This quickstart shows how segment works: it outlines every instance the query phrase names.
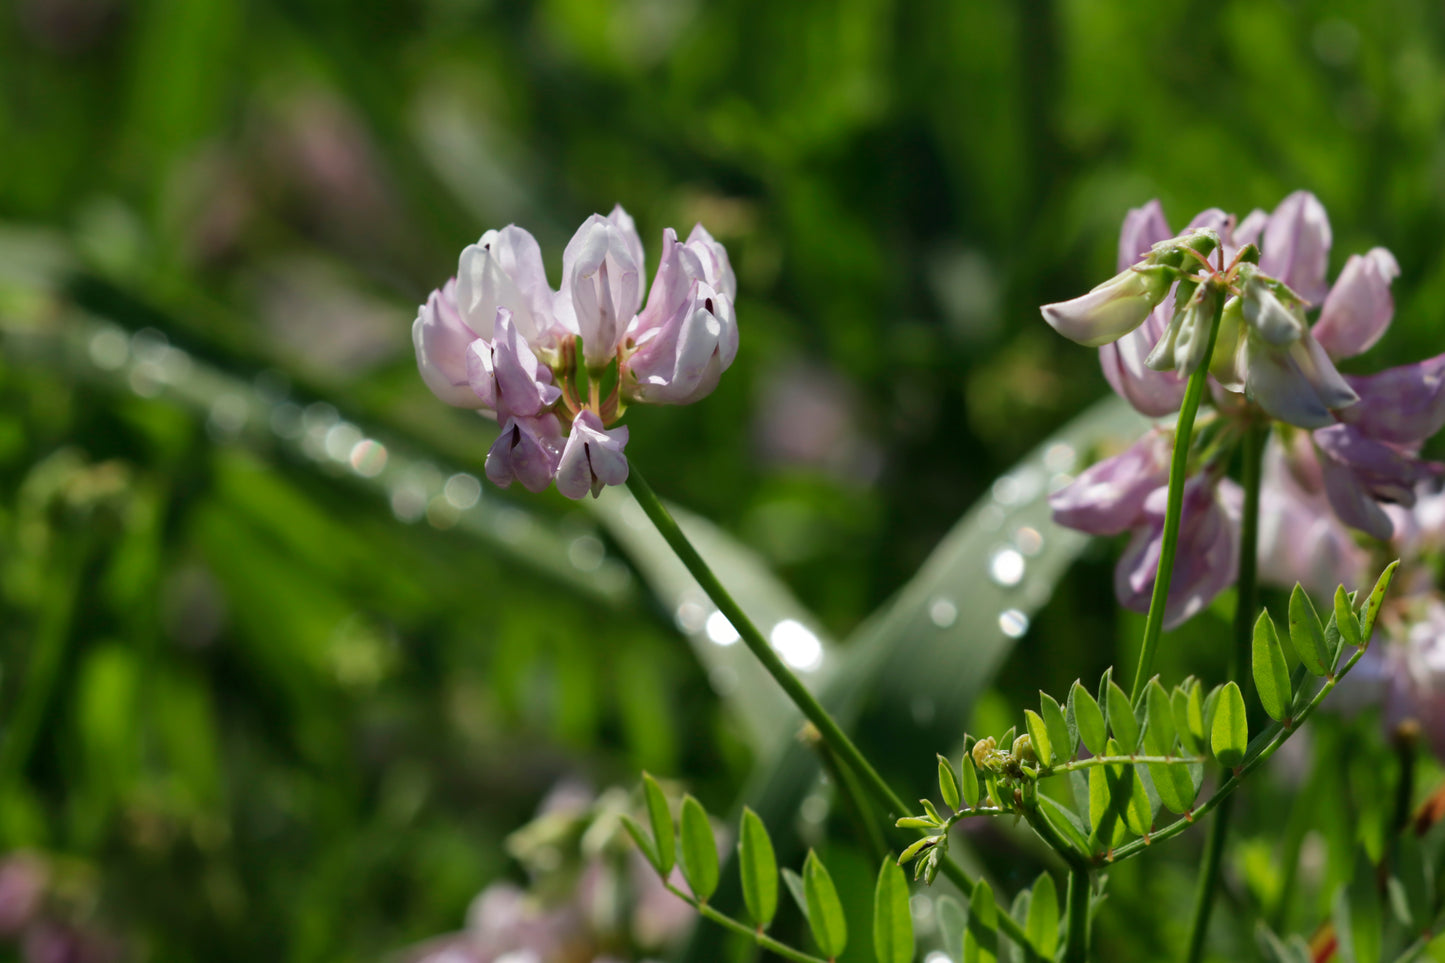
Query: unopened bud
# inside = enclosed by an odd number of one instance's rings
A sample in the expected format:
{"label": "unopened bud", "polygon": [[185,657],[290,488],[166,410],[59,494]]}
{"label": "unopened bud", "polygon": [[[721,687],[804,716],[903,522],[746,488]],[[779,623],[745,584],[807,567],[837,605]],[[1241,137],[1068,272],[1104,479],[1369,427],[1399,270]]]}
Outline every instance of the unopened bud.
{"label": "unopened bud", "polygon": [[1012,747],[1012,754],[1019,762],[1037,763],[1037,757],[1029,735],[1025,733],[1018,736],[1014,741]]}
{"label": "unopened bud", "polygon": [[[1212,326],[1224,295],[1223,286],[1210,278],[1192,288],[1185,301],[1177,306],[1169,327],[1146,360],[1146,366],[1159,371],[1174,370],[1187,377],[1204,362]],[[1180,297],[1185,297],[1185,284],[1180,285]]]}
{"label": "unopened bud", "polygon": [[973,761],[978,768],[983,770],[992,771],[996,769],[994,757],[997,747],[997,741],[992,737],[985,737],[974,744],[971,753]]}

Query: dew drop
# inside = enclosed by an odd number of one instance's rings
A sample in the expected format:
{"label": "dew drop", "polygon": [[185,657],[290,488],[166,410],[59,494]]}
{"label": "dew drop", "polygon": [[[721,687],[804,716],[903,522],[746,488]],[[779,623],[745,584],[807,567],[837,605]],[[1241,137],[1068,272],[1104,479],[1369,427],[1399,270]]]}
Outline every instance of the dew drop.
{"label": "dew drop", "polygon": [[684,601],[678,605],[674,615],[675,622],[680,631],[687,633],[695,633],[703,629],[707,616],[705,608],[695,601]]}
{"label": "dew drop", "polygon": [[954,602],[947,598],[940,597],[934,599],[929,606],[929,616],[931,621],[940,628],[948,628],[955,623],[957,616],[957,608]]}
{"label": "dew drop", "polygon": [[1043,547],[1044,541],[1040,531],[1030,526],[1022,526],[1014,534],[1014,544],[1023,555],[1030,557],[1037,556]]}
{"label": "dew drop", "polygon": [[1012,548],[1004,548],[996,551],[990,559],[988,568],[990,577],[996,584],[1005,587],[1013,587],[1019,584],[1023,578],[1025,570],[1025,559],[1020,552]]}
{"label": "dew drop", "polygon": [[704,627],[708,638],[714,643],[721,646],[728,646],[737,642],[740,637],[738,632],[722,612],[714,610],[707,618]]}
{"label": "dew drop", "polygon": [[576,569],[583,572],[595,572],[602,564],[606,556],[606,550],[601,540],[591,535],[582,535],[573,540],[569,545],[568,554],[569,560]]}
{"label": "dew drop", "polygon": [[1029,627],[1029,619],[1027,615],[1018,609],[1007,609],[998,616],[998,623],[1001,630],[1006,636],[1016,639],[1022,637],[1027,631]]}
{"label": "dew drop", "polygon": [[385,469],[388,459],[388,452],[384,445],[373,439],[363,439],[352,448],[349,459],[352,469],[360,476],[366,478],[375,478]]}
{"label": "dew drop", "polygon": [[794,668],[806,671],[815,669],[821,664],[823,657],[822,643],[813,632],[796,620],[786,618],[775,625],[769,637],[772,646],[787,664]]}
{"label": "dew drop", "polygon": [[458,510],[465,511],[475,506],[480,499],[482,491],[480,481],[471,473],[459,472],[449,477],[443,488],[443,492],[448,501]]}

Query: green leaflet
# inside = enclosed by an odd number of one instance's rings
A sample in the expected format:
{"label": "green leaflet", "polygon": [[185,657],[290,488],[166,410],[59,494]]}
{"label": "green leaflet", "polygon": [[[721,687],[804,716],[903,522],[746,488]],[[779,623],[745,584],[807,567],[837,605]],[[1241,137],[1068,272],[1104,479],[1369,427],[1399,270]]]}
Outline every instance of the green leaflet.
{"label": "green leaflet", "polygon": [[645,771],[642,776],[645,801],[656,847],[657,867],[660,873],[665,876],[670,872],[675,863],[674,824],[665,795],[656,780]]}
{"label": "green leaflet", "polygon": [[831,958],[841,955],[847,945],[847,928],[841,903],[828,871],[816,854],[810,849],[803,868],[803,885],[809,925],[816,943],[824,955]]}
{"label": "green leaflet", "polygon": [[745,904],[752,920],[760,928],[765,929],[771,924],[777,908],[778,894],[778,870],[773,846],[765,825],[752,809],[745,807],[741,820],[738,846],[739,868]]}
{"label": "green leaflet", "polygon": [[683,874],[694,896],[701,902],[706,902],[716,890],[719,878],[719,867],[716,843],[710,822],[702,805],[692,795],[686,795],[683,801],[681,812],[681,858]]}
{"label": "green leaflet", "polygon": [[1282,647],[1273,622],[1268,612],[1262,610],[1254,626],[1252,652],[1253,677],[1261,703],[1267,714],[1276,721],[1284,721],[1291,713],[1292,692],[1289,672]]}
{"label": "green leaflet", "polygon": [[1056,759],[1056,764],[1072,761],[1076,754],[1078,743],[1078,734],[1075,728],[1069,725],[1065,713],[1056,700],[1047,693],[1040,691],[1040,710],[1048,734],[1051,750]]}
{"label": "green leaflet", "polygon": [[1044,960],[1053,960],[1058,945],[1060,914],[1056,885],[1051,875],[1046,871],[1039,875],[1032,888],[1025,925],[1025,931],[1030,943]]}
{"label": "green leaflet", "polygon": [[1243,762],[1248,740],[1246,712],[1241,691],[1235,682],[1230,681],[1223,687],[1215,708],[1211,734],[1211,747],[1214,755],[1223,766],[1233,769]]}
{"label": "green leaflet", "polygon": [[1322,677],[1329,673],[1331,657],[1324,635],[1324,627],[1312,602],[1298,582],[1292,591],[1289,603],[1289,629],[1291,641],[1300,660],[1312,674]]}
{"label": "green leaflet", "polygon": [[911,912],[909,902],[909,889],[904,873],[894,860],[885,857],[878,876],[874,899],[873,935],[875,955],[878,963],[912,963],[915,946]]}

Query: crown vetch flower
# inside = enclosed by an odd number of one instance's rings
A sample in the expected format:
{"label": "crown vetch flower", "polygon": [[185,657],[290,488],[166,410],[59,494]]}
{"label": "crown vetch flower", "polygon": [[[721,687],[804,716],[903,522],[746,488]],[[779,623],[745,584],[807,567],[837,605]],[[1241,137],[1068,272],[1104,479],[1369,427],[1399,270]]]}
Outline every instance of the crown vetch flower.
{"label": "crown vetch flower", "polygon": [[1062,335],[1082,345],[1095,347],[1115,341],[1141,326],[1168,293],[1177,273],[1166,266],[1155,264],[1126,268],[1113,278],[1095,287],[1088,293],[1068,301],[1045,305],[1041,309],[1045,320]]}
{"label": "crown vetch flower", "polygon": [[1049,501],[1054,521],[1067,527],[1097,535],[1117,535],[1135,526],[1142,515],[1145,501],[1152,492],[1167,484],[1172,433],[1154,428],[1120,454],[1097,463],[1084,471],[1068,485],[1051,495]]}
{"label": "crown vetch flower", "polygon": [[[1175,564],[1163,620],[1164,629],[1172,629],[1198,613],[1235,580],[1238,568],[1239,523],[1242,509],[1242,490],[1232,480],[1205,475],[1193,477],[1185,485]],[[1168,493],[1167,486],[1161,486],[1148,495],[1130,541],[1115,570],[1115,595],[1124,607],[1140,612],[1148,612],[1161,554]]]}
{"label": "crown vetch flower", "polygon": [[556,469],[556,481],[559,492],[576,500],[591,491],[595,496],[604,485],[625,483],[628,473],[628,465],[623,452],[629,433],[625,425],[606,431],[599,417],[590,410],[581,413],[574,421]]}
{"label": "crown vetch flower", "polygon": [[561,291],[548,286],[539,246],[528,232],[514,225],[488,232],[462,252],[456,277],[431,294],[419,310],[412,329],[419,371],[437,398],[454,406],[478,409],[497,418],[502,428],[486,459],[486,475],[503,488],[516,480],[531,491],[542,491],[555,479],[559,491],[572,499],[627,480],[626,428],[616,426],[628,403],[686,404],[707,395],[736,356],[738,337],[733,307],[737,284],[725,249],[699,224],[682,244],[670,228],[664,233],[664,251],[647,305],[641,313],[644,252],[631,217],[618,205],[610,214],[589,216],[564,250]]}
{"label": "crown vetch flower", "polygon": [[553,414],[547,413],[537,417],[511,417],[503,423],[501,432],[489,451],[485,463],[485,473],[493,483],[505,489],[515,480],[534,493],[545,490],[556,474],[564,441],[559,419]]}
{"label": "crown vetch flower", "polygon": [[628,362],[629,382],[623,387],[630,399],[661,404],[685,404],[699,399],[711,392],[736,355],[738,339],[732,299],[735,283],[723,249],[698,225],[686,243],[679,243],[674,230],[665,230],[663,255],[645,309],[628,329],[628,338],[636,347]]}
{"label": "crown vetch flower", "polygon": [[454,406],[475,408],[490,407],[489,403],[473,391],[468,374],[467,350],[469,346],[481,336],[463,320],[456,301],[456,279],[452,278],[441,288],[432,292],[420,308],[413,326],[413,339],[419,370],[426,384],[441,401]]}

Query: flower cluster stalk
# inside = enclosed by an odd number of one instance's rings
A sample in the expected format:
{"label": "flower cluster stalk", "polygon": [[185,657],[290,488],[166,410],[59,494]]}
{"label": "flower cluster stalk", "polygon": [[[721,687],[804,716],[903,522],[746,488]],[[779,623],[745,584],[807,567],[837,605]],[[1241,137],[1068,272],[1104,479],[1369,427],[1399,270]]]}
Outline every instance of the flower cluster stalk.
{"label": "flower cluster stalk", "polygon": [[[1234,622],[1235,644],[1231,650],[1228,678],[1237,679],[1247,695],[1253,682],[1253,674],[1245,669],[1250,663],[1254,616],[1258,610],[1257,585],[1259,513],[1263,450],[1268,433],[1267,423],[1251,421],[1244,440],[1242,481],[1244,494],[1236,609]],[[1189,963],[1197,963],[1201,958],[1225,844],[1229,832],[1234,802],[1231,796],[1223,801],[1210,828],[1196,891],[1186,958]]]}
{"label": "flower cluster stalk", "polygon": [[[1138,663],[1131,691],[1131,701],[1137,704],[1143,696],[1147,682],[1152,674],[1152,667],[1164,621],[1178,541],[1190,445],[1195,418],[1204,392],[1209,371],[1208,365],[1201,365],[1190,375],[1177,423],[1170,469],[1166,519],[1162,537],[1161,552]],[[1208,358],[1213,352],[1219,329],[1223,304],[1221,299],[1213,314],[1204,357]]]}

